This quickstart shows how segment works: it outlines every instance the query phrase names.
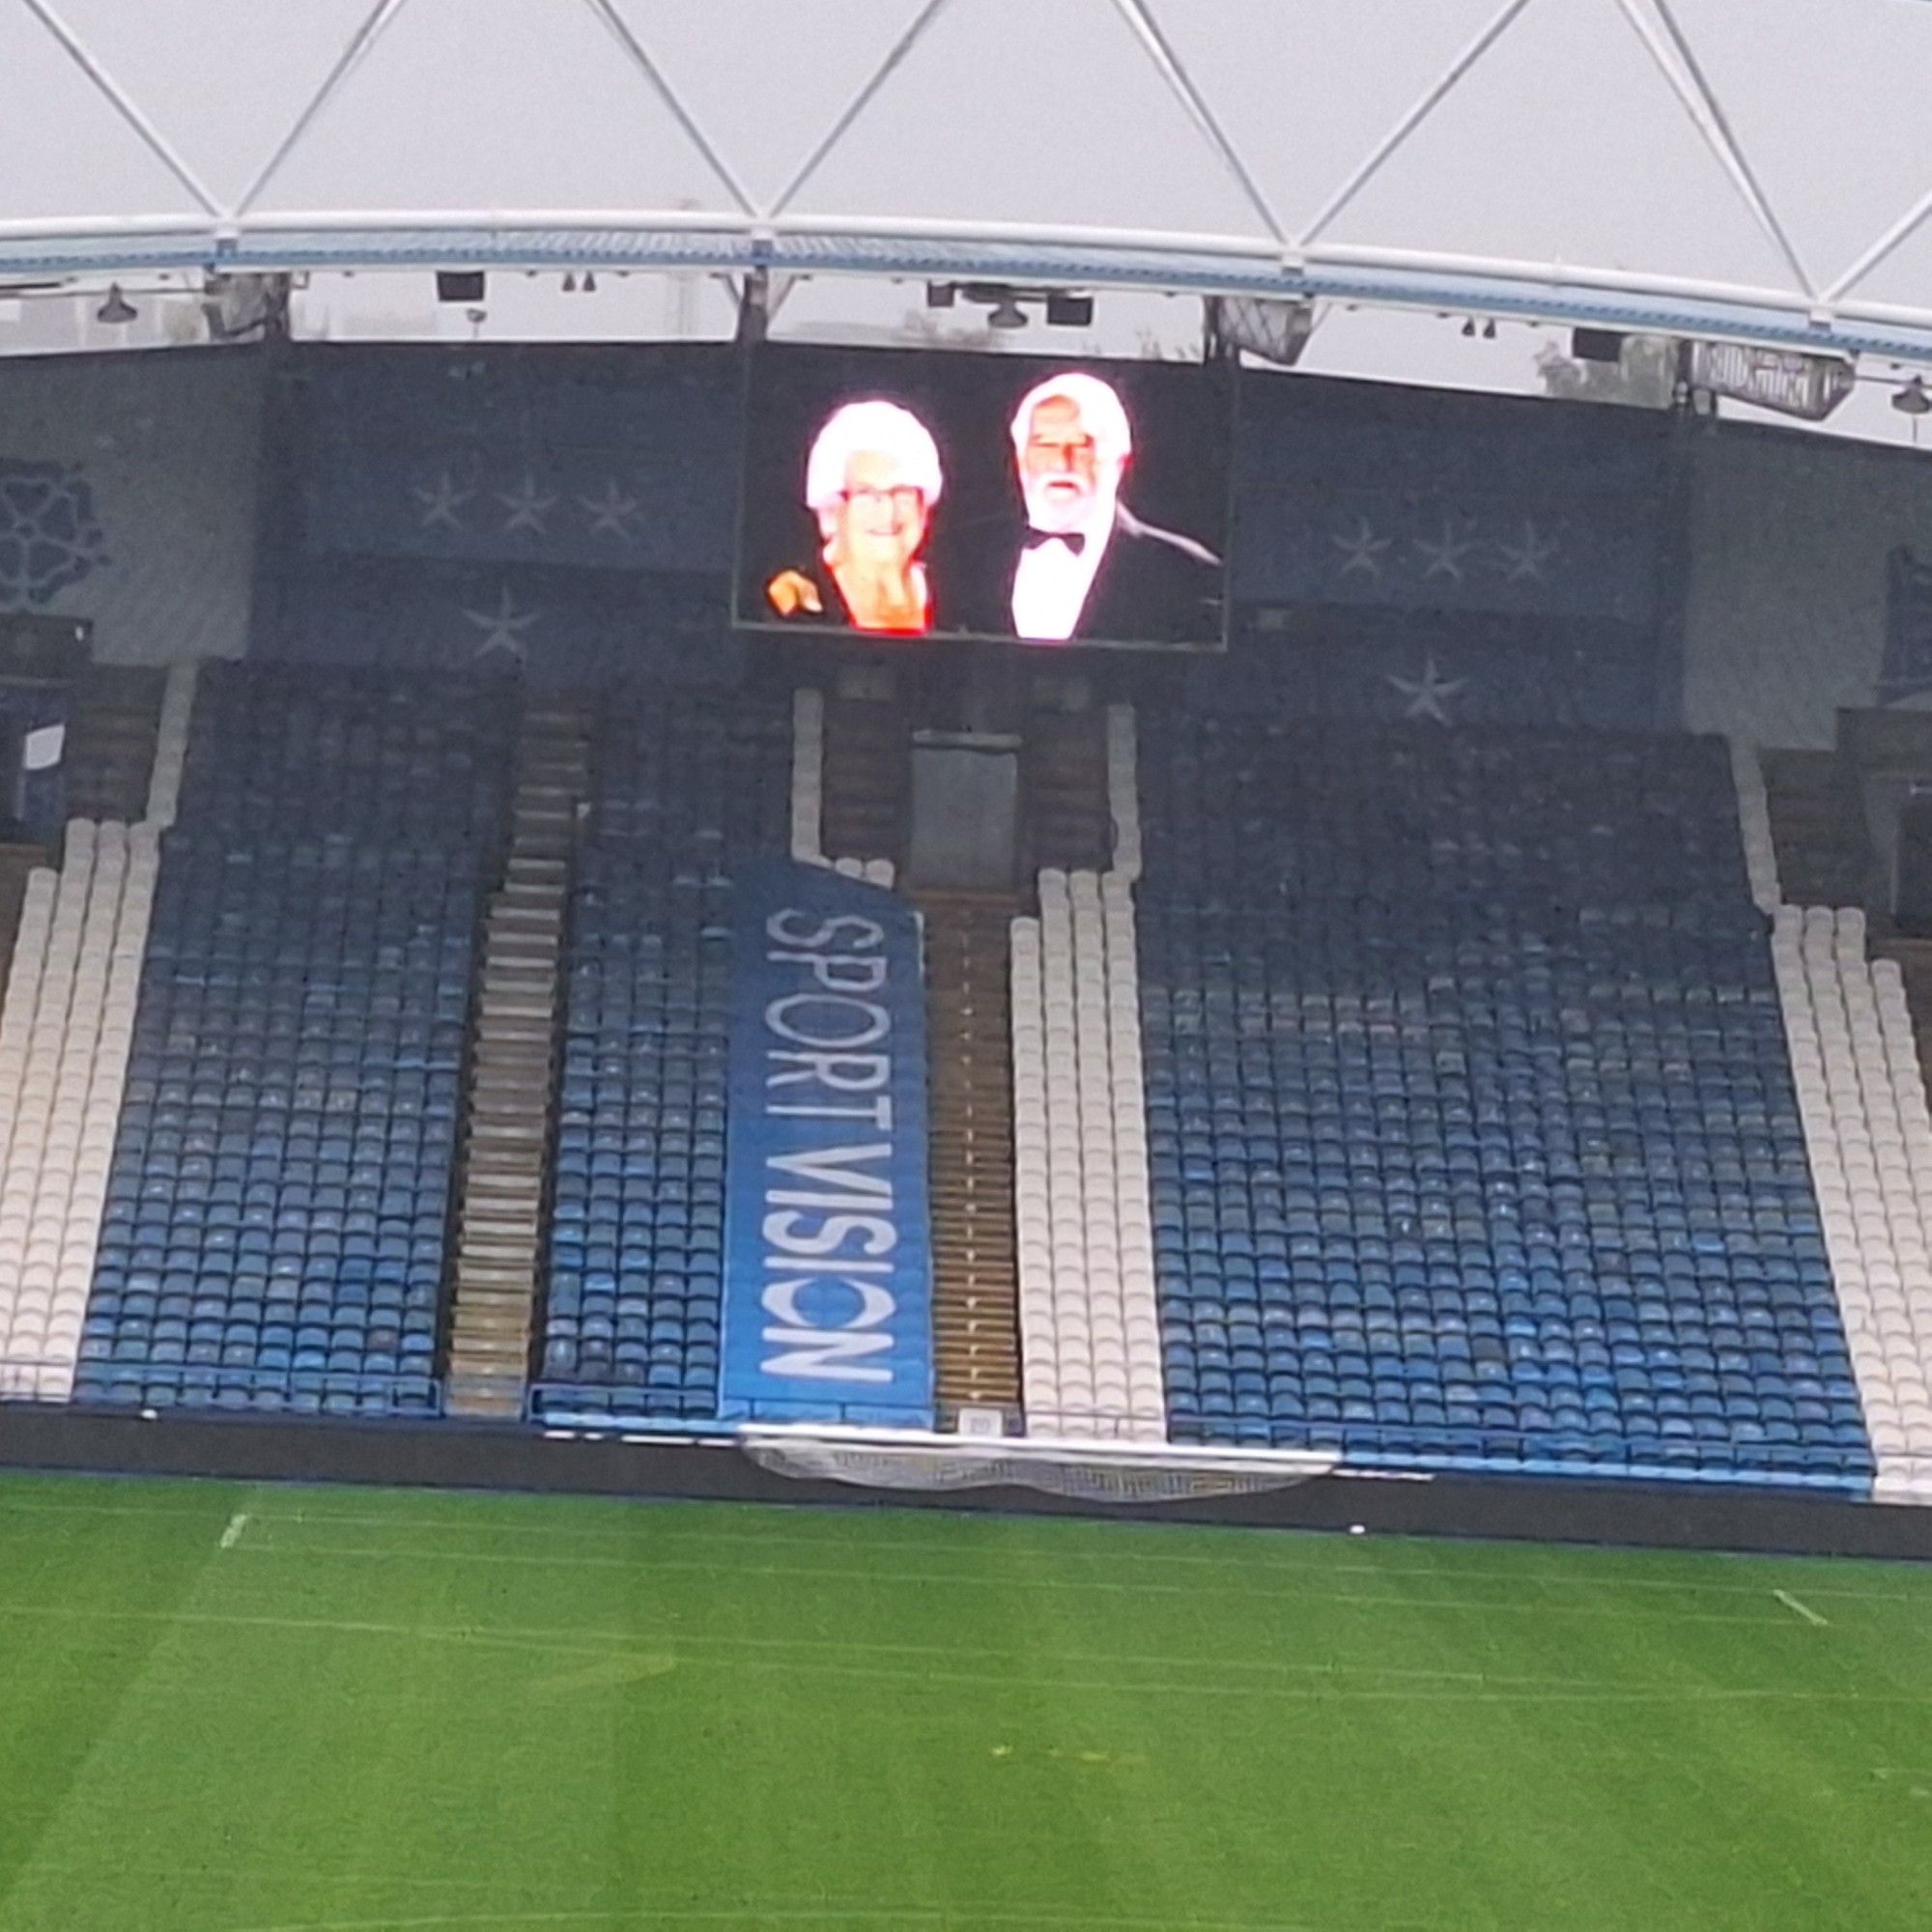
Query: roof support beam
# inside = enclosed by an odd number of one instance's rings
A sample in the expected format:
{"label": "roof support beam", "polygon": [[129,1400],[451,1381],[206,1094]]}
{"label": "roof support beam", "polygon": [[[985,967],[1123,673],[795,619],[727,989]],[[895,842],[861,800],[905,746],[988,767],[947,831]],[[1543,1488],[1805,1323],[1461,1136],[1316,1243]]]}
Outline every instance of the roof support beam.
{"label": "roof support beam", "polygon": [[1823,299],[1827,304],[1840,301],[1911,238],[1932,215],[1932,188],[1921,197],[1882,235],[1824,292]]}
{"label": "roof support beam", "polygon": [[1163,77],[1200,131],[1210,144],[1273,239],[1286,247],[1287,238],[1268,202],[1181,63],[1151,11],[1147,0],[1115,0],[1118,9],[1148,50]]}
{"label": "roof support beam", "polygon": [[1723,109],[1720,98],[1712,86],[1667,0],[1647,0],[1655,15],[1645,13],[1645,0],[1618,0],[1621,11],[1686,110],[1697,131],[1733,183],[1757,222],[1777,250],[1804,294],[1815,298],[1818,292],[1813,278],[1751,168]]}
{"label": "roof support beam", "polygon": [[310,128],[312,124],[406,4],[406,0],[377,0],[319,87],[237,203],[234,213],[236,218],[247,213]]}
{"label": "roof support beam", "polygon": [[610,0],[585,0],[585,4],[603,24],[630,61],[658,95],[742,213],[750,217],[755,213],[753,203],[726,161],[695,120],[682,99]]}
{"label": "roof support beam", "polygon": [[208,214],[219,216],[219,204],[186,161],[107,72],[48,0],[24,0],[26,6],[125,123]]}
{"label": "roof support beam", "polygon": [[1502,8],[1321,208],[1296,242],[1303,250],[1315,242],[1364,187],[1369,185],[1411,135],[1424,123],[1525,10],[1531,0],[1506,0]]}
{"label": "roof support beam", "polygon": [[921,39],[950,0],[927,0],[879,66],[775,198],[766,214],[773,217],[782,213]]}

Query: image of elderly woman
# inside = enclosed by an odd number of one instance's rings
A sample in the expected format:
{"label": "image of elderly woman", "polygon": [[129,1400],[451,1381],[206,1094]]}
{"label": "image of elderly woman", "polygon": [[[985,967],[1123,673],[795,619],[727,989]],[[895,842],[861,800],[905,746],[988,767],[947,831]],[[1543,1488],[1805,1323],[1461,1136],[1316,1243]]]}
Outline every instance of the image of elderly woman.
{"label": "image of elderly woman", "polygon": [[846,623],[861,631],[920,636],[933,627],[932,592],[923,553],[943,480],[938,449],[928,430],[912,412],[890,401],[874,398],[844,404],[828,418],[814,438],[806,466],[805,501],[816,523],[822,550],[811,567],[782,571],[767,584],[767,599],[779,616]]}

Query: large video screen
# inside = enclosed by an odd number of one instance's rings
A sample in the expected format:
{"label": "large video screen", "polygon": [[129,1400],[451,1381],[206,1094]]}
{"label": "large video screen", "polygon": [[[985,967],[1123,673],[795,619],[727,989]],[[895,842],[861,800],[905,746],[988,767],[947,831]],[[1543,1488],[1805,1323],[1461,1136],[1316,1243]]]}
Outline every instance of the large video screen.
{"label": "large video screen", "polygon": [[1225,637],[1232,372],[1194,365],[911,350],[861,350],[765,344],[750,357],[734,613],[740,625],[832,632],[885,640],[996,639],[1037,644],[1218,648]]}

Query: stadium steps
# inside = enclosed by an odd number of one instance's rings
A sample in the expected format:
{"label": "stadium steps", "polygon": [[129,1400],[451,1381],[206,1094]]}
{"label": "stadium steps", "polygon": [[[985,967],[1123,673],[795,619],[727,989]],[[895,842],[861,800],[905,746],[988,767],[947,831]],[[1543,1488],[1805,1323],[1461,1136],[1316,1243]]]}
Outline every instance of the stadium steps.
{"label": "stadium steps", "polygon": [[12,968],[29,877],[35,868],[47,864],[46,848],[33,843],[0,843],[0,996],[2,996]]}
{"label": "stadium steps", "polygon": [[1874,958],[1891,960],[1897,967],[1911,1022],[1919,1070],[1928,1087],[1932,1087],[1932,940],[1893,936],[1875,941],[1869,948]]}
{"label": "stadium steps", "polygon": [[522,1415],[534,1324],[561,1004],[559,977],[579,809],[589,791],[589,720],[574,706],[526,708],[521,724],[504,881],[488,905],[475,1008],[463,1176],[460,1184],[447,1373],[447,1406],[454,1415],[510,1420]]}
{"label": "stadium steps", "polygon": [[[149,813],[167,673],[143,667],[86,665],[79,670],[73,686],[70,726],[63,757],[65,817],[95,822],[137,822]],[[35,867],[59,865],[54,847],[33,842],[0,844],[0,994],[11,970],[28,877]]]}
{"label": "stadium steps", "polygon": [[1096,706],[1078,709],[1036,707],[1026,721],[1021,757],[1023,810],[1029,851],[1025,869],[1030,876],[1046,867],[1067,871],[1105,869],[1113,861],[1113,838],[1106,713]]}
{"label": "stadium steps", "polygon": [[1045,871],[1038,880],[1038,916],[1015,919],[1010,927],[1018,1288],[1028,1434],[1079,1438],[1160,1440],[1167,1432],[1150,1201],[1147,1087],[1140,1041],[1139,973],[1131,884],[1122,873]]}
{"label": "stadium steps", "polygon": [[888,861],[895,870],[903,867],[906,854],[911,788],[912,733],[904,708],[894,696],[858,695],[848,690],[827,696],[823,711],[822,830],[824,852],[832,860]]}
{"label": "stadium steps", "polygon": [[1861,906],[1865,901],[1868,851],[1854,791],[1835,751],[1764,751],[1760,755],[1778,874],[1785,901],[1795,905]]}
{"label": "stadium steps", "polygon": [[70,736],[64,756],[67,815],[99,821],[137,821],[146,813],[156,756],[166,673],[152,668],[90,664],[75,681]]}
{"label": "stadium steps", "polygon": [[936,1388],[942,1417],[967,1406],[996,1407],[1010,1416],[1019,1406],[1019,1378],[1009,988],[1009,929],[1017,905],[1010,895],[994,893],[932,892],[915,895],[923,920],[930,1079],[930,1224],[933,1254]]}

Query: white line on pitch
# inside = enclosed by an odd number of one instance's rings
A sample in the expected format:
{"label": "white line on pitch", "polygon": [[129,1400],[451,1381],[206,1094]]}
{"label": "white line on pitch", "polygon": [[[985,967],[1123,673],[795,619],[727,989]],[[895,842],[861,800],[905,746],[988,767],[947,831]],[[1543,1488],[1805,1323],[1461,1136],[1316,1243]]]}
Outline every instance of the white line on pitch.
{"label": "white line on pitch", "polygon": [[219,1540],[219,1548],[223,1550],[233,1549],[239,1543],[250,1520],[249,1514],[237,1512],[230,1520]]}
{"label": "white line on pitch", "polygon": [[1778,1602],[1801,1617],[1809,1624],[1816,1627],[1828,1627],[1829,1620],[1785,1590],[1776,1588],[1772,1594]]}

